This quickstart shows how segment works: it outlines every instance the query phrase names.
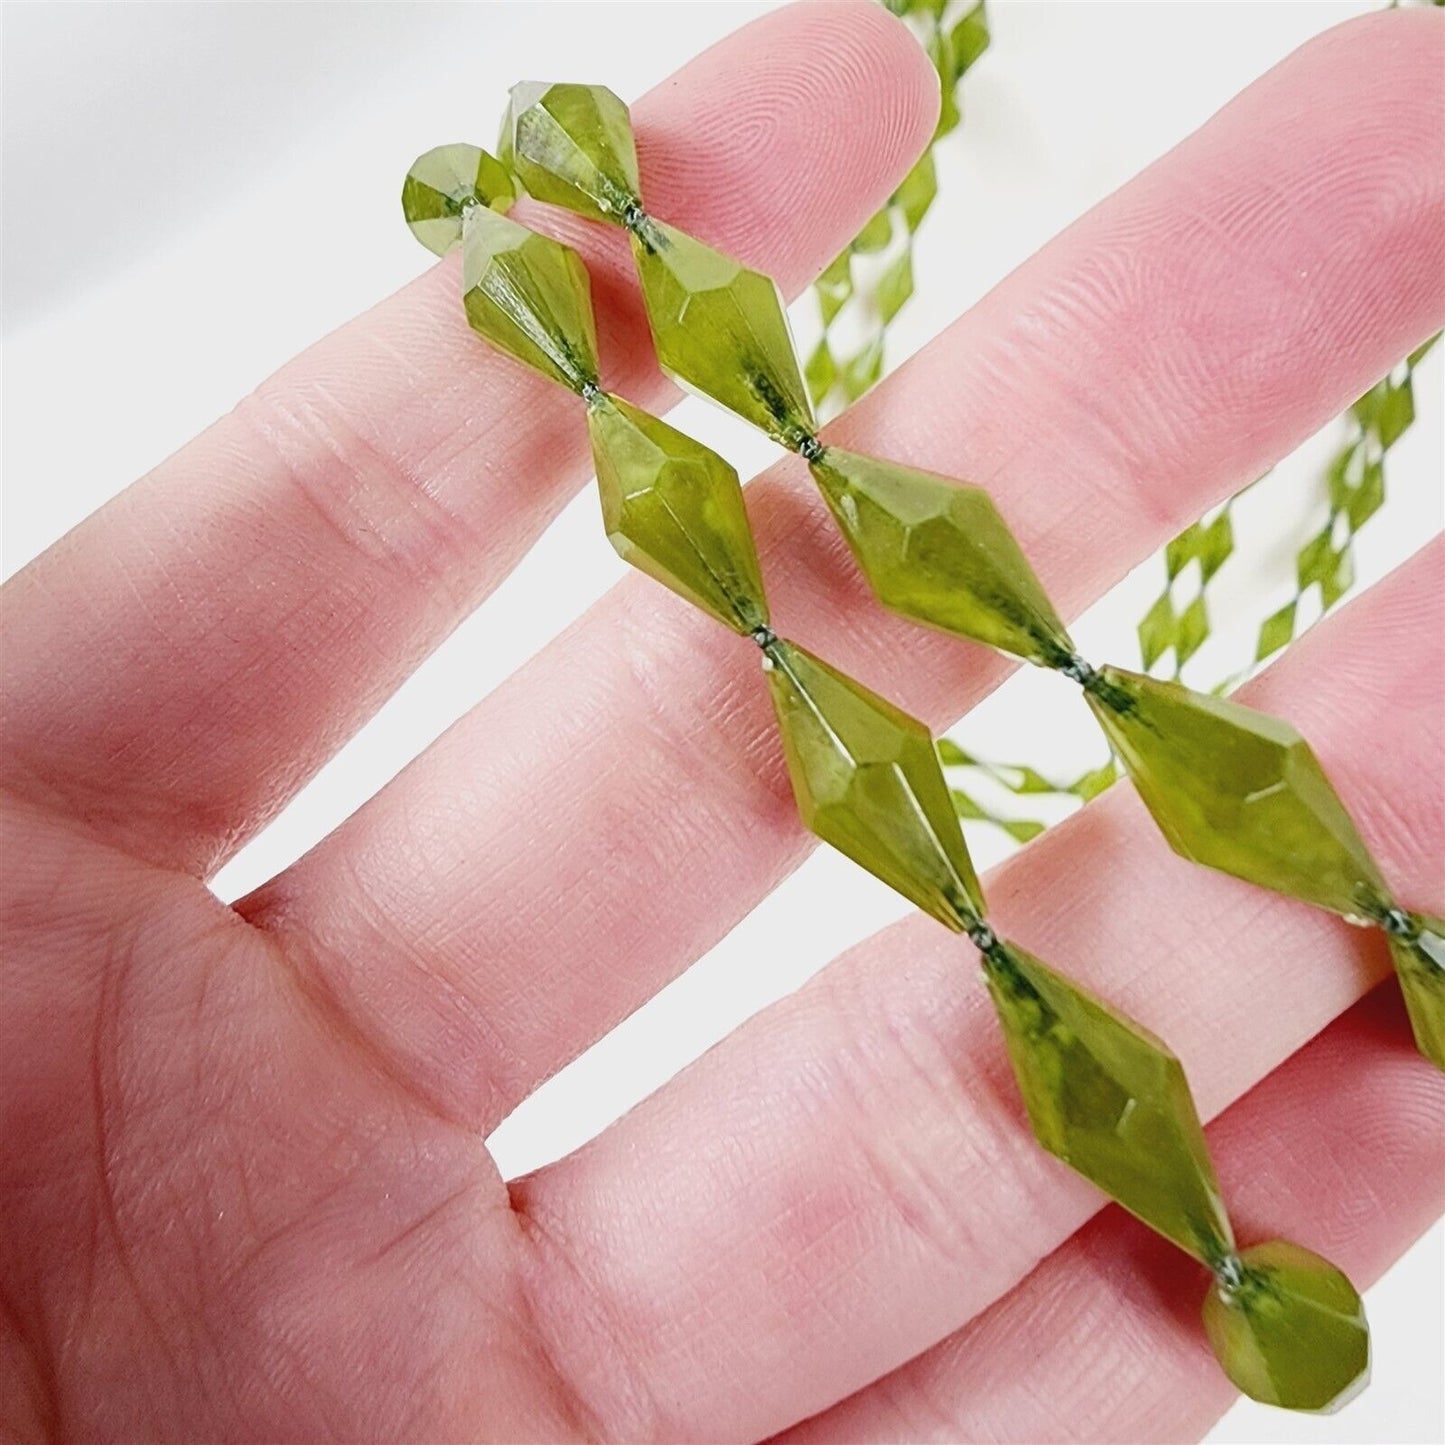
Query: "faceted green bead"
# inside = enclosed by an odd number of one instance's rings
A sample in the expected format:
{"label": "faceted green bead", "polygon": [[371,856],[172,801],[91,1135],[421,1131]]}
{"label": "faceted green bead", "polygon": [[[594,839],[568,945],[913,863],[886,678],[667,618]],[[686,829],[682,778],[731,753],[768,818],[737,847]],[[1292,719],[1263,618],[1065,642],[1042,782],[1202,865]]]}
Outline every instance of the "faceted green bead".
{"label": "faceted green bead", "polygon": [[930,734],[922,723],[792,643],[778,640],[766,650],[765,665],[799,811],[807,827],[951,929],[960,930],[984,914],[984,902]]}
{"label": "faceted green bead", "polygon": [[420,242],[438,256],[444,256],[462,239],[464,209],[476,204],[501,213],[508,210],[516,196],[510,175],[499,161],[480,148],[460,143],[434,148],[415,160],[403,185],[402,202],[406,222]]}
{"label": "faceted green bead", "polygon": [[1445,920],[1427,915],[1411,915],[1411,922],[1419,931],[1413,939],[1389,934],[1389,946],[1418,1048],[1436,1067],[1445,1072]]}
{"label": "faceted green bead", "polygon": [[470,325],[488,341],[552,379],[578,392],[597,379],[595,330],[587,269],[573,249],[489,211],[475,206],[467,211],[464,224],[463,267],[464,302]]}
{"label": "faceted green bead", "polygon": [[649,219],[631,237],[643,296],[659,363],[678,383],[719,403],[791,448],[816,425],[808,393],[801,375],[782,300],[773,281],[669,225]]}
{"label": "faceted green bead", "polygon": [[1203,1306],[1204,1325],[1214,1352],[1229,1379],[1246,1395],[1261,1402],[1295,1410],[1326,1411],[1339,1408],[1366,1385],[1369,1372],[1369,1339],[1362,1301],[1350,1281],[1328,1261],[1290,1242],[1274,1241],[1241,1251],[1238,1283],[1212,1286]]}
{"label": "faceted green bead", "polygon": [[1054,664],[1074,652],[1072,642],[994,503],[985,491],[935,474],[854,454],[830,445],[811,470],[859,564],[882,603],[905,616],[1037,662]]}
{"label": "faceted green bead", "polygon": [[1179,1061],[1159,1039],[1012,943],[998,945],[984,954],[984,973],[999,1016],[1011,1063],[1038,1142],[1150,1226],[1207,1264],[1233,1252],[1233,1237],[1187,1081]]}
{"label": "faceted green bead", "polygon": [[1197,693],[1181,685],[1106,666],[1087,695],[1089,703],[1124,763],[1138,791],[1172,847],[1186,858],[1357,919],[1376,917],[1385,905],[1386,888],[1352,821],[1305,739],[1287,723],[1229,700]]}
{"label": "faceted green bead", "polygon": [[601,394],[588,408],[588,423],[607,533],[620,556],[739,633],[749,634],[769,621],[760,571],[737,473],[719,454],[619,398]]}
{"label": "faceted green bead", "polygon": [[639,206],[639,177],[628,108],[613,92],[602,86],[527,82],[513,86],[503,124],[504,152],[528,192],[537,199],[565,207],[593,219],[619,221],[630,207]]}

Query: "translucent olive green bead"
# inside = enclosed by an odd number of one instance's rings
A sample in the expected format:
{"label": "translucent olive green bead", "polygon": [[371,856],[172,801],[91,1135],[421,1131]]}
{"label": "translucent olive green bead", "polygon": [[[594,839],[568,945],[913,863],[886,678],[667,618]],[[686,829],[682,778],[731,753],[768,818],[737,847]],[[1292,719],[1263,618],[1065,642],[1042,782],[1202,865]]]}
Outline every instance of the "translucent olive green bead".
{"label": "translucent olive green bead", "polygon": [[402,190],[402,205],[406,221],[416,238],[437,256],[444,256],[462,240],[464,210],[476,204],[500,213],[508,210],[516,197],[511,177],[501,163],[482,149],[463,143],[434,148],[418,158],[409,170]]}
{"label": "translucent olive green bead", "polygon": [[932,473],[854,454],[830,445],[812,466],[813,474],[872,589],[886,606],[908,617],[1039,663],[1053,664],[1073,653],[1073,643],[988,493]]}
{"label": "translucent olive green bead", "polygon": [[638,205],[639,177],[628,108],[613,92],[602,86],[527,82],[512,87],[503,125],[505,155],[529,193],[537,199],[562,206],[593,219],[620,221],[630,206]]}
{"label": "translucent olive green bead", "polygon": [[1376,917],[1384,906],[1385,886],[1352,821],[1306,740],[1288,723],[1229,700],[1198,693],[1177,684],[1106,666],[1087,698],[1144,801],[1172,847],[1186,858],[1357,919]]}
{"label": "translucent olive green bead", "polygon": [[588,408],[588,424],[607,534],[615,549],[626,560],[734,630],[747,635],[768,622],[762,579],[737,473],[718,453],[620,399],[602,394]]}
{"label": "translucent olive green bead", "polygon": [[1290,1242],[1274,1241],[1241,1251],[1238,1284],[1215,1284],[1203,1305],[1204,1326],[1214,1352],[1229,1379],[1246,1395],[1261,1402],[1295,1410],[1326,1411],[1339,1408],[1363,1388],[1369,1377],[1369,1335],[1361,1297],[1344,1274],[1323,1258]]}
{"label": "translucent olive green bead", "polygon": [[1413,938],[1389,935],[1389,947],[1418,1048],[1437,1068],[1445,1072],[1445,920],[1427,915],[1411,915],[1411,921],[1417,932]]}
{"label": "translucent olive green bead", "polygon": [[1010,1059],[1034,1132],[1043,1147],[1082,1174],[1120,1204],[1194,1257],[1211,1264],[1233,1252],[1233,1237],[1192,1097],[1180,1062],[1158,1038],[1010,942],[985,953],[984,974],[998,1014]]}
{"label": "translucent olive green bead", "polygon": [[588,274],[580,258],[572,249],[486,209],[468,209],[464,222],[463,251],[464,304],[470,324],[486,340],[550,378],[578,392],[597,379],[596,340]]}
{"label": "translucent olive green bead", "polygon": [[798,364],[783,304],[774,281],[672,227],[649,218],[631,238],[644,301],[659,363],[678,383],[721,404],[790,448],[815,425],[812,407]]}
{"label": "translucent olive green bead", "polygon": [[919,721],[794,644],[779,640],[768,648],[764,662],[793,787],[802,819],[808,828],[951,929],[961,930],[984,913],[983,899],[928,729]]}

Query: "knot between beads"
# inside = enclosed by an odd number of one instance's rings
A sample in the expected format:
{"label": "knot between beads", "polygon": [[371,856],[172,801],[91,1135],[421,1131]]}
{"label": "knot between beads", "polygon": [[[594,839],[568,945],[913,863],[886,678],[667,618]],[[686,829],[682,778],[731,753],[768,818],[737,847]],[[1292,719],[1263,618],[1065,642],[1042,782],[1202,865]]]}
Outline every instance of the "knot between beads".
{"label": "knot between beads", "polygon": [[995,961],[1004,953],[1003,940],[980,918],[976,918],[963,930],[968,936],[968,941],[986,958]]}
{"label": "knot between beads", "polygon": [[1062,675],[1069,678],[1078,684],[1086,691],[1094,690],[1099,684],[1099,673],[1087,660],[1077,653],[1072,653],[1059,663],[1057,669]]}
{"label": "knot between beads", "polygon": [[1231,1251],[1211,1263],[1210,1268],[1220,1290],[1231,1298],[1240,1288],[1245,1279],[1243,1263],[1238,1254]]}
{"label": "knot between beads", "polygon": [[1378,921],[1380,927],[1387,935],[1407,940],[1411,940],[1418,936],[1419,929],[1413,917],[1406,911],[1395,905],[1391,905],[1380,914]]}
{"label": "knot between beads", "polygon": [[803,431],[796,442],[796,452],[810,465],[821,461],[825,453],[826,449],[819,438],[811,432]]}

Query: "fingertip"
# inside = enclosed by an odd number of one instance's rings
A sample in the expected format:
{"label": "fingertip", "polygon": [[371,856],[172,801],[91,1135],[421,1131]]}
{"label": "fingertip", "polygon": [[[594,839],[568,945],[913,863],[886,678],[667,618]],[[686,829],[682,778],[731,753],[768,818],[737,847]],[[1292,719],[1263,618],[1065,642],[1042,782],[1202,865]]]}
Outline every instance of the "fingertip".
{"label": "fingertip", "polygon": [[[842,76],[845,66],[852,99],[862,99],[866,110],[850,112],[854,133],[882,121],[884,138],[898,151],[897,159],[906,167],[911,166],[935,134],[941,107],[940,77],[916,35],[902,19],[876,0],[799,0],[792,12],[810,28],[799,38],[805,53],[825,61],[834,54]],[[848,133],[850,143],[858,134]]]}
{"label": "fingertip", "polygon": [[810,278],[837,252],[839,235],[852,235],[886,199],[925,149],[936,125],[940,100],[937,73],[907,26],[872,0],[808,0],[765,15],[711,47],[633,107],[646,199],[659,216],[685,215],[698,237],[771,272],[789,292]]}
{"label": "fingertip", "polygon": [[1445,47],[1445,9],[1438,4],[1412,6],[1395,6],[1355,16],[1330,27],[1305,43],[1303,49],[1344,49],[1359,61],[1361,47],[1380,47],[1382,55],[1392,49],[1426,67],[1429,63],[1428,55]]}

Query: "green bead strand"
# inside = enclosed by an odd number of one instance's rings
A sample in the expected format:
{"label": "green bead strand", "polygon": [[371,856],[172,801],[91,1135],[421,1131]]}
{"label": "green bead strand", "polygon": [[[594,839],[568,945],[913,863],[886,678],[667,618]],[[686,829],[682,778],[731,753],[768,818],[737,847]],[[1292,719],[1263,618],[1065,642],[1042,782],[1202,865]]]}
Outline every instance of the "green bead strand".
{"label": "green bead strand", "polygon": [[[607,535],[624,558],[760,648],[799,814],[806,827],[977,947],[1030,1122],[1042,1145],[1214,1273],[1205,1324],[1221,1364],[1240,1389],[1294,1408],[1317,1408],[1358,1386],[1367,1339],[1358,1297],[1339,1271],[1290,1244],[1238,1252],[1182,1066],[1165,1045],[1123,1014],[994,934],[930,731],[918,720],[772,630],[737,473],[716,453],[600,387],[586,269],[573,251],[472,202],[461,208],[464,301],[471,325],[491,343],[584,399]],[[1166,710],[1141,678],[1084,664],[994,504],[979,488],[824,446],[813,433],[813,416],[774,283],[642,212],[625,106],[598,87],[531,86],[514,91],[504,131],[505,151],[532,193],[628,228],[660,357],[678,378],[721,401],[806,458],[861,565],[888,604],[916,619],[985,641],[1078,679],[1108,726],[1158,731]],[[1249,734],[1265,765],[1309,775],[1316,818],[1334,797],[1308,750],[1285,743],[1276,725]],[[1389,908],[1381,884],[1367,899],[1411,958],[1431,956],[1427,925]],[[1358,873],[1369,861],[1361,846],[1354,858],[1339,808],[1335,835]],[[1188,713],[1185,743],[1208,731],[1177,698],[1175,724]],[[1165,751],[1154,769],[1171,779],[1183,764]]]}

